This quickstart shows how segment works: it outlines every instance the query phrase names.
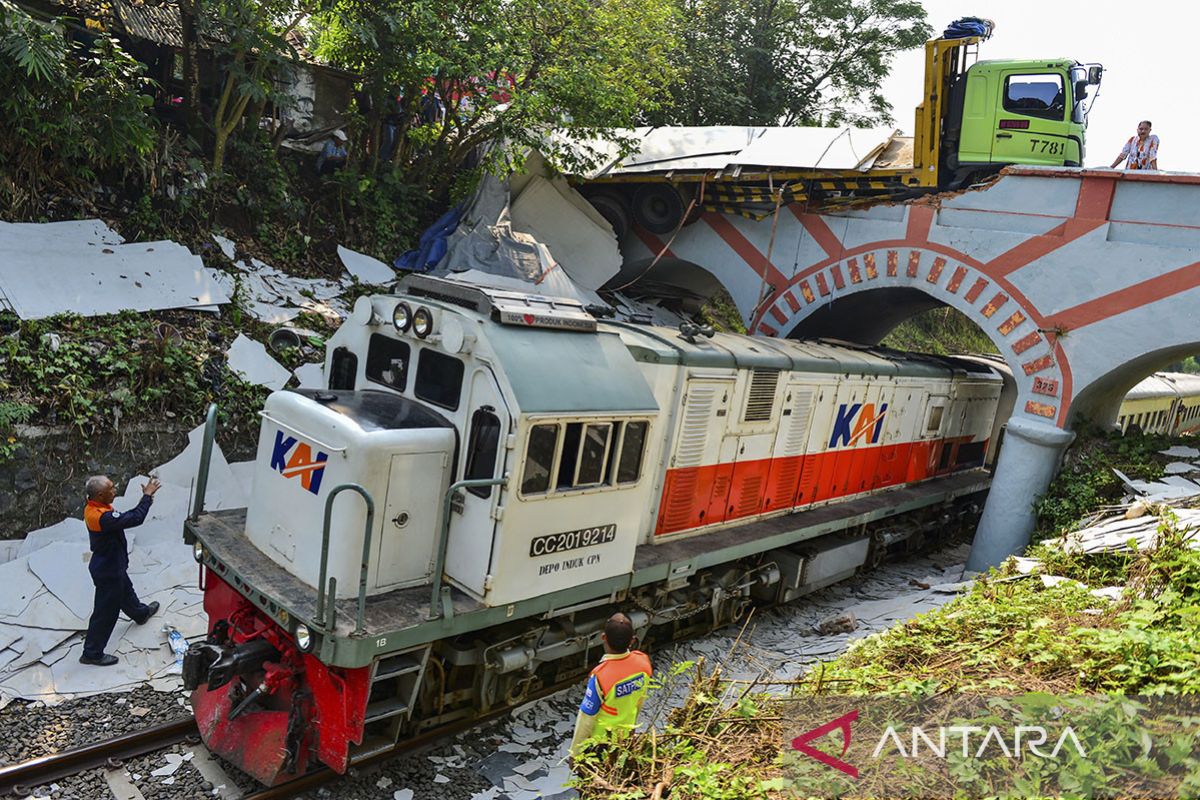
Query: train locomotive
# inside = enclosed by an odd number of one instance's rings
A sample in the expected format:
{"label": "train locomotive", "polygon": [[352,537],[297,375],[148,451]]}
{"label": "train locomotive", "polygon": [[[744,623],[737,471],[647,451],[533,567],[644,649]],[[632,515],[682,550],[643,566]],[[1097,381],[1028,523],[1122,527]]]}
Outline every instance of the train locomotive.
{"label": "train locomotive", "polygon": [[520,703],[538,692],[586,673],[599,656],[602,621],[616,608],[628,613],[648,647],[731,623],[755,604],[781,603],[849,577],[900,550],[915,547],[976,513],[989,481],[986,462],[999,428],[1000,376],[984,363],[819,342],[751,338],[684,323],[679,329],[605,320],[577,302],[412,275],[391,294],[362,298],[327,346],[325,389],[276,391],[265,403],[249,508],[204,512],[202,462],[195,508],[183,531],[199,563],[209,634],[187,650],[183,675],[206,746],[266,785],[277,784],[323,764],[339,772],[420,732]]}

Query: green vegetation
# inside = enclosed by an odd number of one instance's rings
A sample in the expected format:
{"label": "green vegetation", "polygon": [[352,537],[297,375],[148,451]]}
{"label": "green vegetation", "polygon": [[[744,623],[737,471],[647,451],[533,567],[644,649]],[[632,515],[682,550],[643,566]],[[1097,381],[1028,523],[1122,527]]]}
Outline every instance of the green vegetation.
{"label": "green vegetation", "polygon": [[923,312],[901,323],[883,340],[882,345],[899,350],[920,352],[940,355],[996,353],[996,347],[982,330],[961,312],[947,306]]}
{"label": "green vegetation", "polygon": [[[679,664],[664,682],[688,680],[687,697],[657,729],[631,734],[617,748],[589,749],[577,763],[577,786],[584,798],[715,798],[822,796],[1075,796],[1120,795],[1139,785],[1152,796],[1195,796],[1200,789],[1200,763],[1192,739],[1195,717],[1177,717],[1168,705],[1148,714],[1147,698],[1200,695],[1200,555],[1168,508],[1151,509],[1159,518],[1159,545],[1154,551],[1092,554],[1063,552],[1051,539],[1035,545],[1026,554],[1041,561],[1038,574],[1022,575],[1010,563],[979,578],[970,591],[942,607],[853,644],[845,654],[781,685],[785,692],[765,693],[770,675],[759,684],[725,680],[718,665]],[[1051,706],[1062,711],[1085,739],[1087,759],[1071,753],[1045,768],[1030,760],[960,758],[955,754],[935,763],[887,762],[891,782],[882,783],[884,771],[866,772],[852,783],[823,764],[790,751],[789,738],[837,718],[839,702],[849,709],[882,704],[893,721],[907,713],[912,724],[980,724],[980,718],[1009,726],[1045,719]],[[1042,531],[1052,533],[1075,526],[1080,518],[1115,500],[1121,491],[1105,477],[1114,465],[1141,479],[1161,474],[1160,450],[1171,443],[1161,437],[1118,437],[1086,430],[1069,453],[1067,466],[1040,507]],[[880,734],[860,719],[854,741],[877,742]],[[1123,586],[1120,599],[1098,599],[1089,589]],[[836,730],[818,748],[837,756],[842,741]],[[1153,726],[1154,750],[1146,749],[1147,726]],[[1067,579],[1043,582],[1039,573]],[[752,620],[742,638],[752,638]]]}
{"label": "green vegetation", "polygon": [[0,457],[12,456],[18,443],[12,433],[12,424],[33,421],[68,426],[85,438],[100,429],[115,429],[174,418],[187,425],[198,423],[211,400],[221,405],[225,432],[234,436],[255,433],[257,426],[256,414],[267,392],[261,387],[244,383],[225,368],[219,343],[234,332],[215,320],[200,325],[181,312],[158,319],[132,311],[93,320],[69,316],[21,323],[17,332],[0,341],[1,389],[7,398],[0,406],[0,435],[7,436]]}
{"label": "green vegetation", "polygon": [[130,177],[147,158],[155,143],[155,125],[145,111],[150,102],[142,67],[112,39],[101,36],[88,48],[67,41],[58,29],[38,23],[8,0],[0,0],[0,131],[0,214],[19,218],[46,210],[52,200],[45,196],[53,191],[84,194],[89,184],[103,177],[120,182]]}
{"label": "green vegetation", "polygon": [[1127,491],[1113,470],[1145,480],[1155,480],[1161,477],[1166,460],[1157,452],[1169,447],[1172,441],[1166,436],[1144,435],[1126,435],[1084,424],[1077,426],[1077,438],[1065,455],[1062,468],[1037,506],[1038,525],[1034,535],[1035,540],[1056,536],[1074,527],[1087,516],[1117,502]]}
{"label": "green vegetation", "polygon": [[675,0],[679,46],[669,51],[674,77],[662,107],[647,116],[652,125],[870,125],[891,122],[891,107],[880,90],[895,53],[922,45],[931,33],[922,4],[908,0]]}

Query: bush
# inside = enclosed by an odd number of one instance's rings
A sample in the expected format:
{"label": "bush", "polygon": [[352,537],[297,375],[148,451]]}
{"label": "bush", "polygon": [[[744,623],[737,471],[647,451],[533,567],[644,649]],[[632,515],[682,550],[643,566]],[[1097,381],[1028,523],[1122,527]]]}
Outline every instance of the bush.
{"label": "bush", "polygon": [[0,132],[0,212],[27,218],[45,215],[56,192],[80,196],[105,173],[121,178],[140,173],[157,140],[156,128],[146,110],[152,101],[147,93],[153,84],[142,76],[143,68],[110,37],[99,36],[88,46],[66,39],[60,25],[40,23],[8,0],[0,0]]}

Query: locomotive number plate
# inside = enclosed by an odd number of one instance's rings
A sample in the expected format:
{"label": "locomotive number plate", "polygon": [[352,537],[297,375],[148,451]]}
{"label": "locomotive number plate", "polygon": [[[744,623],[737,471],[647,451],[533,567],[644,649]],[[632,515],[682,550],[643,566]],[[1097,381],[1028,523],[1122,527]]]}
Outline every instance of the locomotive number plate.
{"label": "locomotive number plate", "polygon": [[616,532],[616,524],[608,524],[570,531],[539,536],[532,539],[530,547],[530,557],[538,557],[598,545],[610,543],[615,540]]}

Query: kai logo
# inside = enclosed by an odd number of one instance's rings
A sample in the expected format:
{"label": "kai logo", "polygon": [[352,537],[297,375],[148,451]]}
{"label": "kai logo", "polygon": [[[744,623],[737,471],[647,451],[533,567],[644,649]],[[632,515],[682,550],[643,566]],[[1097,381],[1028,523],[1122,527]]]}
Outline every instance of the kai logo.
{"label": "kai logo", "polygon": [[842,445],[852,446],[864,442],[870,444],[877,443],[881,434],[885,417],[888,407],[887,403],[882,404],[877,411],[873,403],[840,404],[836,415],[829,447],[833,448]]}
{"label": "kai logo", "polygon": [[280,431],[276,435],[270,466],[273,470],[277,471],[287,478],[299,477],[303,488],[314,494],[318,494],[328,457],[326,453],[318,451],[314,459],[311,447],[306,443],[300,442],[294,437],[287,437]]}

